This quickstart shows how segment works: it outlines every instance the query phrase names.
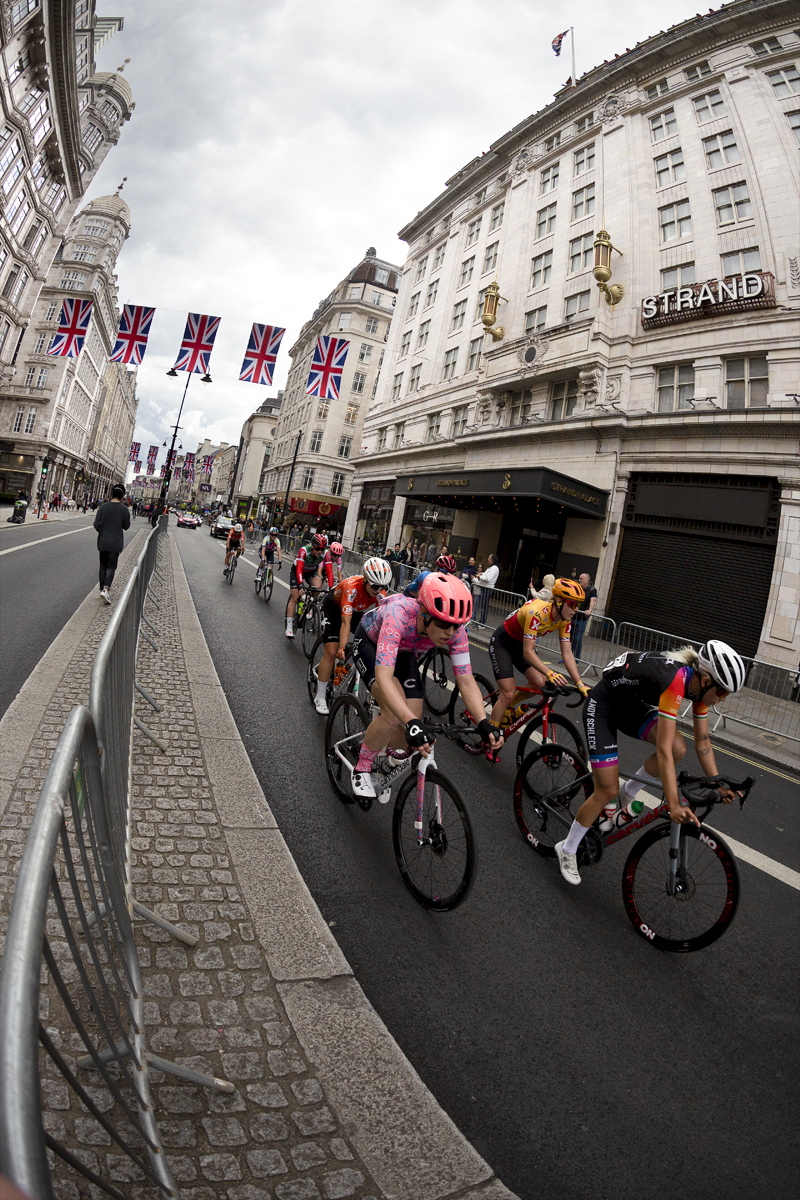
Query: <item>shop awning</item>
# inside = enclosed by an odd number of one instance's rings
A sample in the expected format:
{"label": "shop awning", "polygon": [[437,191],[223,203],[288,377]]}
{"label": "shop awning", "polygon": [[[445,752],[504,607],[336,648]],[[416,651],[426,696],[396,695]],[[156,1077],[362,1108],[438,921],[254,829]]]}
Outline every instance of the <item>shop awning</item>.
{"label": "shop awning", "polygon": [[413,499],[447,500],[457,498],[462,508],[471,498],[476,500],[475,508],[480,508],[480,498],[492,497],[498,499],[514,497],[543,499],[586,516],[602,519],[605,515],[609,493],[578,480],[544,468],[519,468],[508,470],[486,470],[398,476],[394,493]]}

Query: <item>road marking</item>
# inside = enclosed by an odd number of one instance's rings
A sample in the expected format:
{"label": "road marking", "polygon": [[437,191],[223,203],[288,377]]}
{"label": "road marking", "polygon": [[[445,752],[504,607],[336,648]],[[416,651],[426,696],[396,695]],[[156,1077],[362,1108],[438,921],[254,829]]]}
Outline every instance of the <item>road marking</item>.
{"label": "road marking", "polygon": [[[724,754],[734,758],[747,764],[769,772],[792,783],[797,783],[797,776],[789,775],[768,766],[761,762],[755,761],[734,752],[723,747],[718,746],[717,748],[720,754]],[[684,730],[682,731],[683,736],[694,740],[693,735]]]}
{"label": "road marking", "polygon": [[54,540],[80,532],[92,531],[94,526],[90,525],[79,529],[73,530],[39,539],[0,551],[0,556],[18,551],[27,548],[40,545],[51,540]]}
{"label": "road marking", "polygon": [[[290,585],[279,579],[275,571],[273,571],[273,582],[278,584],[287,590],[291,590]],[[254,562],[243,554],[241,555],[242,559],[246,562],[258,569],[259,564],[258,560]]]}

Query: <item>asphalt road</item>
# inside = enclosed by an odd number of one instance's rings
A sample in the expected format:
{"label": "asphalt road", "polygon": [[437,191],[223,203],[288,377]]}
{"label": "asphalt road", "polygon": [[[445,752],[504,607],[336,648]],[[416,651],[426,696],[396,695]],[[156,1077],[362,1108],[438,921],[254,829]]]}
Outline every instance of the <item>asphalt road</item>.
{"label": "asphalt road", "polygon": [[[367,812],[340,804],[329,787],[323,760],[323,721],[308,705],[302,650],[282,635],[286,590],[277,583],[269,607],[253,595],[253,568],[241,563],[232,588],[222,577],[223,546],[203,530],[174,530],[212,656],[254,768],[296,861],[365,992],[435,1096],[504,1182],[526,1200],[642,1200],[718,1200],[795,1197],[797,1176],[797,999],[796,956],[799,891],[751,865],[740,863],[743,897],[736,920],[725,936],[707,950],[687,955],[660,954],[634,933],[621,903],[621,871],[627,849],[612,848],[574,889],[521,839],[512,812],[513,753],[506,752],[499,767],[467,757],[450,743],[437,750],[442,767],[455,778],[470,807],[481,857],[478,878],[467,902],[451,914],[431,915],[418,907],[400,882],[391,846],[391,805]],[[799,868],[796,783],[781,775],[719,753],[719,770],[759,777],[747,807],[715,811],[714,826],[787,867]],[[643,759],[635,743],[626,744],[621,765],[633,770]],[[488,674],[486,655],[474,653],[475,669]]]}
{"label": "asphalt road", "polygon": [[[0,522],[0,717],[4,714],[37,663],[92,588],[98,586],[98,555],[93,527],[94,513],[88,513],[51,521],[40,521],[30,518],[21,526]],[[126,541],[144,524],[143,518],[133,519]]]}

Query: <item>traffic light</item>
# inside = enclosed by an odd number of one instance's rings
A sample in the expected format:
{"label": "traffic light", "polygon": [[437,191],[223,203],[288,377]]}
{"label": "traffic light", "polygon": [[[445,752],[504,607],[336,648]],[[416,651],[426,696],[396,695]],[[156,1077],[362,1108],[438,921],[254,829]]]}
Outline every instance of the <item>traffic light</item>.
{"label": "traffic light", "polygon": [[49,472],[49,467],[50,465],[48,457],[43,460],[41,471],[41,476],[44,480],[46,478]]}

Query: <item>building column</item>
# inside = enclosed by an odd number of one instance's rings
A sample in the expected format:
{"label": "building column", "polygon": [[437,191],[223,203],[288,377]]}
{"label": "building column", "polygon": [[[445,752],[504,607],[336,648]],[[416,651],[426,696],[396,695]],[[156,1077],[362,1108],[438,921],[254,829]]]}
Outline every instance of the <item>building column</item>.
{"label": "building column", "polygon": [[796,670],[800,659],[800,623],[797,618],[800,607],[800,486],[797,481],[782,479],[780,500],[781,510],[772,580],[757,657],[764,661]]}
{"label": "building column", "polygon": [[401,541],[401,536],[405,520],[405,516],[407,501],[406,495],[399,495],[395,497],[392,515],[387,536],[387,547],[394,547],[395,543]]}
{"label": "building column", "polygon": [[349,549],[354,549],[354,541],[356,532],[358,515],[363,491],[363,484],[353,484],[349,494],[347,512],[342,536],[345,547]]}
{"label": "building column", "polygon": [[600,613],[606,613],[621,532],[621,525],[630,479],[630,473],[621,471],[617,474],[614,491],[609,498],[609,510],[606,516],[608,534],[606,538],[607,544],[601,552],[603,556],[599,565],[598,578],[595,583],[598,594],[597,608]]}

